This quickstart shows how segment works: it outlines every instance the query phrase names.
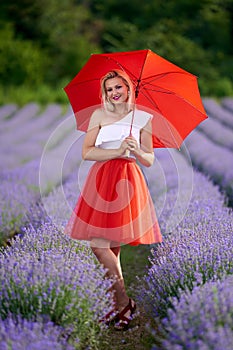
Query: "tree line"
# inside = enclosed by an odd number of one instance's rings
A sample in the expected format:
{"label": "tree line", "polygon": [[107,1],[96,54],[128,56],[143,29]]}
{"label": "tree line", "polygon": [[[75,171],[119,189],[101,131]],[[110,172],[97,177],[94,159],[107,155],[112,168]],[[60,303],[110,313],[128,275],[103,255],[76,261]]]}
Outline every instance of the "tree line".
{"label": "tree line", "polygon": [[199,77],[199,83],[202,94],[214,96],[233,95],[233,0],[154,0],[146,2],[138,0],[2,0],[0,6],[0,76],[2,84],[17,86],[25,85],[35,87],[45,83],[51,86],[64,85],[76,74],[86,61],[91,53],[96,53],[149,49]]}

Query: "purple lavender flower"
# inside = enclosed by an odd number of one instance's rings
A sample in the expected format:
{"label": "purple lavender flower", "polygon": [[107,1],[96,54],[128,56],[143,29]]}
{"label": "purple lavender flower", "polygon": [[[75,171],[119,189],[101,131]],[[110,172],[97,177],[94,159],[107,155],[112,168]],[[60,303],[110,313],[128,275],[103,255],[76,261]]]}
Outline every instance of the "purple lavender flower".
{"label": "purple lavender flower", "polygon": [[231,151],[212,142],[202,134],[195,130],[188,137],[185,142],[187,146],[191,156],[193,162],[195,166],[213,179],[214,182],[218,184],[224,190],[225,190],[229,198],[230,204],[233,200],[233,167],[230,165],[233,164],[233,154]]}
{"label": "purple lavender flower", "polygon": [[[76,150],[72,145],[77,137],[73,123],[74,123],[73,116],[71,121],[70,112],[65,116],[67,121],[60,122],[58,117],[61,115],[61,107],[57,105],[49,105],[43,113],[38,115],[38,105],[34,104],[29,104],[17,112],[9,119],[3,119],[2,127],[4,132],[0,137],[1,152],[0,157],[2,166],[2,170],[0,174],[1,183],[0,184],[0,241],[3,242],[21,230],[21,227],[28,223],[28,219],[33,214],[33,221],[38,222],[41,217],[41,210],[38,210],[39,192],[46,193],[56,186],[74,170],[78,163]],[[51,135],[53,136],[48,144],[48,147],[43,150],[45,144]],[[10,111],[6,108],[2,110],[3,114]],[[71,146],[71,148],[68,155],[66,153]],[[64,165],[64,172],[61,172]],[[53,135],[54,129],[57,130]],[[17,127],[17,133],[14,132]],[[73,128],[74,132],[70,133]],[[45,162],[42,161],[46,158]]]}
{"label": "purple lavender flower", "polygon": [[233,129],[229,129],[231,128],[225,126],[215,119],[210,116],[210,117],[203,122],[198,126],[198,130],[199,130],[204,133],[206,137],[213,141],[213,142],[225,147],[233,151]]}
{"label": "purple lavender flower", "polygon": [[17,105],[13,104],[6,104],[8,105],[1,106],[0,109],[0,119],[1,121],[5,119],[10,117],[17,109]]}
{"label": "purple lavender flower", "polygon": [[231,350],[233,342],[233,327],[232,323],[233,317],[233,275],[221,281],[213,282],[208,282],[203,286],[195,287],[192,292],[182,292],[179,302],[176,298],[171,300],[173,308],[168,311],[168,316],[162,320],[162,327],[161,331],[165,337],[162,341],[162,349],[167,350],[179,348],[184,349],[197,350],[195,349]]}
{"label": "purple lavender flower", "polygon": [[[64,333],[63,328],[56,325],[51,322],[46,322],[42,319],[39,321],[32,321],[23,319],[19,316],[11,316],[4,320],[0,320],[0,347],[2,350],[6,350],[10,349],[15,350],[46,350],[50,349],[59,350],[74,350],[75,348],[67,342],[68,340]],[[76,339],[77,344],[79,339]]]}
{"label": "purple lavender flower", "polygon": [[12,116],[9,120],[7,119],[5,120],[1,123],[2,129],[1,131],[4,130],[4,133],[10,130],[15,130],[22,125],[25,125],[25,121],[27,124],[28,120],[29,120],[37,115],[39,111],[39,107],[38,104],[34,103],[29,103],[23,107]]}
{"label": "purple lavender flower", "polygon": [[35,161],[11,171],[2,171],[0,174],[0,214],[0,236],[2,241],[11,236],[19,232],[20,232],[22,226],[30,221],[28,215],[30,211],[34,212],[34,218],[36,214],[40,215],[37,209],[37,203],[39,199],[39,190],[37,174],[38,173],[39,165],[37,161]]}
{"label": "purple lavender flower", "polygon": [[231,128],[233,128],[233,122],[232,113],[226,109],[224,108],[213,99],[211,98],[204,98],[203,101],[204,106],[208,114],[209,115],[215,118],[225,125]]}
{"label": "purple lavender flower", "polygon": [[[18,315],[31,320],[35,320],[43,315],[47,315],[51,321],[62,326],[66,331],[72,329],[72,334],[77,333],[81,343],[86,342],[90,345],[95,339],[102,326],[98,321],[113,307],[112,293],[108,292],[113,282],[104,278],[106,270],[97,264],[91,251],[87,245],[72,241],[60,231],[53,224],[45,223],[39,229],[27,228],[23,237],[16,237],[10,248],[6,248],[0,256],[0,318],[6,318],[9,314]],[[93,336],[88,338],[91,328]]]}
{"label": "purple lavender flower", "polygon": [[[49,137],[60,122],[58,118],[61,113],[61,107],[55,104],[53,105],[49,105],[43,113],[35,117],[35,105],[27,105],[21,112],[22,116],[16,113],[11,119],[4,122],[2,126],[2,134],[0,139],[1,153],[1,160],[8,169],[13,168],[26,162],[40,157],[43,151],[43,148],[48,140]],[[27,119],[31,112],[31,120]],[[18,116],[23,118],[18,120]],[[15,132],[15,128],[17,128],[17,132]]]}
{"label": "purple lavender flower", "polygon": [[228,111],[233,112],[233,98],[231,97],[226,97],[222,99],[221,102],[222,106],[228,110]]}
{"label": "purple lavender flower", "polygon": [[[224,206],[224,198],[215,186],[200,173],[194,172],[192,194],[188,208],[179,224],[172,229],[170,233],[165,235],[163,243],[154,247],[150,259],[151,265],[146,276],[144,281],[146,285],[141,296],[141,300],[147,300],[154,317],[164,317],[171,306],[170,296],[179,298],[182,290],[192,290],[196,284],[203,284],[210,280],[216,280],[222,278],[223,275],[233,273],[233,238],[232,234],[233,230],[232,211]],[[171,200],[173,204],[176,196],[175,190],[172,186],[172,176],[170,176],[166,196],[166,204]],[[171,214],[173,205],[170,207],[165,207],[160,218],[162,233],[166,228],[166,217]],[[161,164],[167,164],[167,159],[166,154],[164,151],[161,158],[159,155]],[[175,214],[180,217],[179,209],[183,211],[182,206],[177,206]],[[174,183],[177,184],[177,177],[174,173]],[[182,193],[185,195],[185,185]],[[175,161],[180,162],[179,157]]]}

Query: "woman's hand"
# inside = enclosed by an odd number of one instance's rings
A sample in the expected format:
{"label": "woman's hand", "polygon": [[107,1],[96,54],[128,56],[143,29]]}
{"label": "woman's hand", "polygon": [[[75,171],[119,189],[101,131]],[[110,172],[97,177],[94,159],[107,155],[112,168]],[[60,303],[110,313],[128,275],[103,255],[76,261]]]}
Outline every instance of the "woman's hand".
{"label": "woman's hand", "polygon": [[125,138],[121,144],[120,149],[119,147],[120,156],[130,157],[129,156],[129,154],[130,152],[136,156],[138,150],[140,149],[138,144],[135,138],[131,136],[129,136]]}
{"label": "woman's hand", "polygon": [[127,139],[124,139],[119,148],[119,152],[121,154],[119,154],[120,156],[125,155],[126,155],[127,151],[128,151],[130,150],[129,145],[127,141]]}
{"label": "woman's hand", "polygon": [[136,155],[136,154],[140,147],[139,146],[136,139],[132,136],[128,136],[125,140],[131,153]]}
{"label": "woman's hand", "polygon": [[143,141],[142,145],[141,146],[143,147],[140,147],[137,141],[133,136],[129,136],[124,140],[127,144],[127,149],[137,158],[140,163],[148,167],[152,165],[154,161],[154,154],[152,145],[151,136],[146,132],[142,131],[141,134],[141,141]]}

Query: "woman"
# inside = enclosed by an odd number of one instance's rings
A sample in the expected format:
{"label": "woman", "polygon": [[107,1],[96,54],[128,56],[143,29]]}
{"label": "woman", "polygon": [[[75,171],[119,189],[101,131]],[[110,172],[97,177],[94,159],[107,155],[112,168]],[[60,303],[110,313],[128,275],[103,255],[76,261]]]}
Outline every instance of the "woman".
{"label": "woman", "polygon": [[73,239],[89,240],[93,252],[100,263],[104,265],[108,272],[108,276],[116,278],[113,286],[115,298],[115,309],[105,317],[105,321],[109,321],[114,313],[115,326],[117,330],[127,329],[136,309],[136,303],[128,297],[125,289],[120,260],[120,244],[127,244],[134,245],[161,242],[162,238],[155,214],[154,207],[142,173],[136,161],[147,167],[152,166],[154,159],[152,136],[151,115],[141,110],[136,109],[134,105],[134,91],[132,83],[128,76],[122,71],[114,70],[106,74],[101,81],[102,107],[94,111],[91,117],[88,130],[85,136],[82,152],[83,159],[95,161],[89,173],[84,187],[72,216],[67,226],[66,231]]}

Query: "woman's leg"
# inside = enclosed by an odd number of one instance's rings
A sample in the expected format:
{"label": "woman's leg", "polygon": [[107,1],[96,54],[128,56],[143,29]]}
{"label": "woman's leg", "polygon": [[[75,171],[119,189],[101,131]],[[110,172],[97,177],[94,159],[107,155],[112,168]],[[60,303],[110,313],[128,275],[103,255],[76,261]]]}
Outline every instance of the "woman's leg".
{"label": "woman's leg", "polygon": [[129,297],[127,295],[124,284],[120,262],[120,247],[111,248],[109,241],[102,239],[93,239],[91,242],[91,248],[98,260],[108,270],[107,275],[110,277],[116,278],[116,282],[114,283],[113,288],[115,295],[117,307],[120,311],[127,305],[129,301]]}
{"label": "woman's leg", "polygon": [[[129,301],[127,305],[125,305],[126,309],[124,307],[124,312],[122,309],[122,315],[123,319],[120,318],[119,323],[118,321],[115,325],[115,328],[118,330],[127,329],[131,320],[133,313],[135,313],[136,306],[135,302],[131,299],[129,299]],[[119,281],[122,285],[122,289],[123,287],[125,290],[124,279],[122,273],[120,258],[120,254],[121,248],[115,244],[114,245],[114,246],[110,248],[115,255],[118,261],[119,272],[120,270],[121,272],[122,279]]]}
{"label": "woman's leg", "polygon": [[123,278],[122,270],[121,266],[120,255],[121,247],[119,246],[113,246],[115,247],[110,247],[111,251],[113,252],[117,259],[118,269],[122,280]]}
{"label": "woman's leg", "polygon": [[119,274],[120,278],[119,277],[119,282],[121,285],[122,289],[126,290],[125,289],[124,278],[123,276],[121,264],[120,258],[120,254],[121,248],[120,246],[116,246],[114,245],[115,246],[110,248],[112,252],[113,252],[117,259],[117,262]]}

